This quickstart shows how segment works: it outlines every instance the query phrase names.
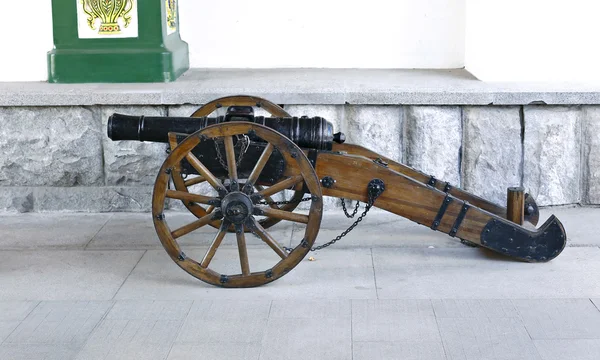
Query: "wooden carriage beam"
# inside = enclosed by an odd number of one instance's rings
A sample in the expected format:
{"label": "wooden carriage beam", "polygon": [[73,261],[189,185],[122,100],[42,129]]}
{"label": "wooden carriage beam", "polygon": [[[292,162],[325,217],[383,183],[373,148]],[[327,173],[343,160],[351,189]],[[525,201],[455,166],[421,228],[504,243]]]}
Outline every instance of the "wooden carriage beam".
{"label": "wooden carriage beam", "polygon": [[[480,197],[465,191],[452,185],[445,181],[441,181],[430,175],[424,173],[411,167],[380,155],[371,150],[355,144],[341,144],[333,143],[333,151],[346,153],[352,155],[357,155],[366,157],[372,160],[380,159],[382,162],[387,164],[390,169],[416,180],[434,187],[455,197],[496,215],[508,219],[507,208],[500,206]],[[536,226],[539,220],[539,212],[536,210],[537,206],[532,198],[528,197],[524,200],[531,205],[531,213],[524,215],[524,220]]]}
{"label": "wooden carriage beam", "polygon": [[332,152],[318,152],[315,169],[319,178],[332,177],[335,181],[331,188],[323,187],[323,195],[367,202],[367,186],[371,180],[377,178],[384,181],[386,190],[376,199],[374,206],[381,208],[433,229],[471,242],[513,257],[532,262],[550,260],[559,255],[566,243],[566,236],[562,224],[553,216],[536,231],[529,230],[496,214],[490,212],[442,190],[414,179],[393,169],[389,165],[361,156]]}

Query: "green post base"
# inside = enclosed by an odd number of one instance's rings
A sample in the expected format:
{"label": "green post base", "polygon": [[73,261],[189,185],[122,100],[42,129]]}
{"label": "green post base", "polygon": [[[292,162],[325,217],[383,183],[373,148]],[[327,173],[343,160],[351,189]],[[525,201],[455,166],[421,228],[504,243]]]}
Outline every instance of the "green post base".
{"label": "green post base", "polygon": [[138,17],[137,36],[120,38],[109,36],[94,38],[81,38],[78,31],[81,15],[78,22],[77,6],[81,6],[82,0],[52,0],[54,40],[55,48],[48,53],[48,82],[53,83],[121,83],[144,82],[173,82],[189,68],[189,57],[188,44],[180,39],[178,17],[176,29],[169,31],[166,18],[168,3],[175,9],[177,5],[176,0],[148,0],[144,1],[134,0],[137,4],[137,11],[129,15]]}
{"label": "green post base", "polygon": [[180,41],[175,47],[163,48],[158,47],[139,49],[88,49],[68,50],[54,49],[48,53],[48,81],[52,83],[116,83],[121,82],[125,83],[140,82],[170,82],[175,80],[189,69],[188,44]]}

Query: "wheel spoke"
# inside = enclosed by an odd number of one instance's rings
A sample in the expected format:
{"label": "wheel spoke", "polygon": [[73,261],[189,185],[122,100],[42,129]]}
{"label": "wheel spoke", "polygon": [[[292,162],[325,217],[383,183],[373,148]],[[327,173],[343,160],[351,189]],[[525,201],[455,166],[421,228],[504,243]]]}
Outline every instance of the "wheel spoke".
{"label": "wheel spoke", "polygon": [[240,224],[235,226],[239,254],[240,258],[240,262],[243,275],[250,275],[249,264],[244,232],[243,225]]}
{"label": "wheel spoke", "polygon": [[258,208],[258,213],[266,216],[289,221],[307,224],[309,220],[309,216],[301,214],[280,210],[269,208]]}
{"label": "wheel spoke", "polygon": [[183,200],[198,203],[210,205],[213,201],[220,201],[216,198],[195,194],[189,193],[184,191],[168,190],[167,191],[165,196],[169,198]]}
{"label": "wheel spoke", "polygon": [[203,178],[210,183],[212,187],[218,191],[226,191],[226,189],[223,185],[220,180],[213,175],[208,168],[207,168],[199,161],[197,157],[190,152],[186,156],[186,158],[191,165],[198,171]]}
{"label": "wheel spoke", "polygon": [[209,214],[213,212],[215,208],[216,207],[212,205],[210,206],[206,209],[206,213]]}
{"label": "wheel spoke", "polygon": [[202,227],[206,225],[212,221],[218,219],[218,217],[211,213],[206,215],[195,221],[175,230],[171,234],[174,239],[176,239],[189,233]]}
{"label": "wheel spoke", "polygon": [[232,136],[225,136],[224,140],[226,153],[227,163],[228,167],[229,177],[232,183],[232,191],[236,191],[239,190],[238,178],[237,173],[237,166],[235,156],[235,152],[234,147],[233,140]]}
{"label": "wheel spoke", "polygon": [[289,188],[304,180],[303,179],[302,175],[296,175],[267,188],[257,193],[259,195],[264,198],[264,197],[272,195]]}
{"label": "wheel spoke", "polygon": [[288,256],[287,252],[280,246],[280,244],[275,241],[271,236],[260,224],[257,220],[253,218],[251,224],[252,227],[255,233],[270,247],[283,259],[287,258]]}
{"label": "wheel spoke", "polygon": [[200,267],[207,268],[212,260],[216,252],[222,241],[227,233],[227,230],[230,225],[228,221],[223,221],[219,230],[219,231],[213,240],[210,246],[202,261]]}
{"label": "wheel spoke", "polygon": [[205,182],[206,180],[205,178],[201,176],[197,176],[197,177],[191,179],[184,182],[185,186],[187,187]]}
{"label": "wheel spoke", "polygon": [[273,153],[274,147],[271,143],[268,143],[251,173],[246,182],[246,186],[247,186],[249,191],[251,186],[255,184],[259,176],[263,170],[271,155]]}
{"label": "wheel spoke", "polygon": [[[275,202],[271,197],[267,195],[268,196],[264,196],[264,198],[267,203],[271,208],[275,209],[279,209],[279,207],[275,204],[273,203]],[[260,185],[255,185],[255,187],[259,192],[264,190],[264,187]]]}

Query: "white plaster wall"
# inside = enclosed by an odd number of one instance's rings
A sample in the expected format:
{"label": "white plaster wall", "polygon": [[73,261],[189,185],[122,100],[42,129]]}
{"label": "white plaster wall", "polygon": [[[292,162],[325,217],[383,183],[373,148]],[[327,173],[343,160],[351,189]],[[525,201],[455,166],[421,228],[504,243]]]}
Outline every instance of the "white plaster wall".
{"label": "white plaster wall", "polygon": [[[181,34],[190,45],[191,66],[196,67],[249,67],[254,68],[289,67],[432,68],[454,68],[464,66],[484,81],[558,81],[581,82],[600,81],[600,48],[598,44],[600,37],[600,2],[596,0],[375,0],[368,1],[308,0],[291,2],[268,0],[247,1],[180,0]],[[52,47],[51,0],[29,0],[25,1],[6,1],[2,8],[4,14],[0,42],[8,55],[0,56],[0,81],[38,81],[47,79],[46,54]]]}
{"label": "white plaster wall", "polygon": [[[239,67],[243,68],[298,67],[423,68],[454,68],[463,66],[464,48],[464,12],[465,0],[373,0],[369,1],[339,0],[326,1],[308,0],[290,2],[270,0],[247,1],[243,0],[216,1],[212,0],[180,0],[181,35],[190,45],[191,67]],[[25,1],[7,1],[3,6],[3,13],[16,15],[3,17],[3,30],[0,34],[0,39],[4,49],[11,49],[16,56],[0,58],[0,81],[35,81],[47,79],[46,54],[52,47],[51,0],[29,0]]]}
{"label": "white plaster wall", "polygon": [[466,13],[466,45],[465,60],[466,68],[481,80],[488,81],[578,82],[600,82],[600,1],[594,0],[467,0]]}
{"label": "white plaster wall", "polygon": [[181,34],[190,45],[190,57],[194,67],[252,67],[256,68],[285,67],[374,68],[454,68],[463,66],[464,50],[464,12],[465,0],[329,0],[314,0],[292,1],[268,0],[253,1],[239,0],[220,1],[208,0],[180,0],[181,20]]}
{"label": "white plaster wall", "polygon": [[3,24],[0,33],[0,42],[2,49],[0,56],[0,81],[38,81],[47,79],[47,59],[46,54],[53,46],[51,0],[12,1],[2,1]]}

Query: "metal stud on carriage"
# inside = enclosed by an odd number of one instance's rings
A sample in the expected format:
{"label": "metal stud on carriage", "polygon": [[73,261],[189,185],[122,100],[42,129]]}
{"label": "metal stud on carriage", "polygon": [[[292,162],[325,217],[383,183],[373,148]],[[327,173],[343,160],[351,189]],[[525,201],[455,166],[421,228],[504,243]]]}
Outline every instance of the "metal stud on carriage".
{"label": "metal stud on carriage", "polygon": [[[264,99],[250,96],[233,96],[215,100],[201,107],[189,118],[129,116],[113,114],[108,121],[108,136],[113,140],[135,140],[167,143],[170,151],[157,176],[153,194],[152,213],[155,229],[162,244],[173,261],[192,276],[213,285],[225,287],[252,287],[272,282],[292,270],[311,251],[330,245],[354,228],[372,207],[378,207],[472,244],[484,247],[507,256],[529,262],[546,262],[558,256],[566,244],[565,230],[554,214],[538,228],[539,212],[535,201],[520,188],[508,188],[507,207],[495,204],[358,145],[346,144],[344,133],[333,134],[333,124],[320,117],[292,117],[282,108]],[[315,247],[315,241],[321,225],[324,195],[366,203],[364,212],[345,232],[328,243]],[[214,269],[215,256],[226,241],[228,234],[237,246],[238,270],[227,273]],[[174,227],[165,215],[165,204],[172,200],[180,200],[196,219],[182,226]],[[201,255],[183,251],[185,237],[200,230],[209,241],[208,249]],[[247,236],[253,236],[265,243],[255,251],[265,251],[275,255],[272,263],[253,264],[247,245]],[[271,234],[281,221],[294,223],[297,239],[288,246]],[[269,117],[253,115],[256,108],[268,111]],[[291,193],[287,200],[276,201],[278,194]],[[300,211],[297,206],[302,203],[307,204],[307,209]],[[224,115],[208,116],[220,109]]]}

